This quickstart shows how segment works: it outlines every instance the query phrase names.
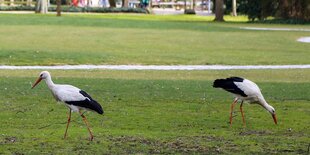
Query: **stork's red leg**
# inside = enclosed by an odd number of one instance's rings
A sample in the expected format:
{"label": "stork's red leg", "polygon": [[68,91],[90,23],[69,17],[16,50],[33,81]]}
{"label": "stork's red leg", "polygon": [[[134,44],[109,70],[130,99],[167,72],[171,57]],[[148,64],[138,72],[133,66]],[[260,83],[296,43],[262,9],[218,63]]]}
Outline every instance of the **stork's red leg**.
{"label": "stork's red leg", "polygon": [[246,124],[243,111],[242,107],[243,105],[243,99],[240,106],[240,111],[242,115],[243,123],[244,126],[246,126]]}
{"label": "stork's red leg", "polygon": [[90,136],[90,141],[94,140],[93,139],[93,135],[90,129],[89,124],[86,118],[81,111],[79,111],[81,116],[83,119],[83,120],[85,123],[88,129]]}
{"label": "stork's red leg", "polygon": [[231,108],[230,119],[230,127],[232,124],[232,119],[233,115],[232,117],[233,111],[233,109],[238,100],[238,98],[235,98],[234,102],[231,104]]}
{"label": "stork's red leg", "polygon": [[65,132],[64,137],[65,140],[67,136],[67,132],[69,125],[69,124],[71,120],[71,109],[69,109],[69,113],[68,120]]}

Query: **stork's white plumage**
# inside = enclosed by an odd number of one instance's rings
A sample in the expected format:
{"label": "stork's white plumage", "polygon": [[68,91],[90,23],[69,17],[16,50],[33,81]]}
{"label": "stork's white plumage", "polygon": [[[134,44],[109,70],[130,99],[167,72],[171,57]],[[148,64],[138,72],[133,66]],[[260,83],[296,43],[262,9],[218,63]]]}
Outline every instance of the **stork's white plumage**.
{"label": "stork's white plumage", "polygon": [[231,78],[221,79],[214,80],[213,87],[217,88],[221,88],[229,92],[233,93],[236,97],[234,101],[231,106],[230,121],[230,125],[232,125],[232,117],[233,109],[235,105],[239,99],[241,100],[240,111],[242,115],[243,122],[245,126],[245,123],[244,114],[242,109],[243,101],[247,101],[251,103],[256,103],[260,105],[268,111],[272,116],[275,124],[277,124],[276,113],[275,115],[275,110],[272,106],[267,103],[262,94],[258,86],[253,82],[247,79],[245,79],[238,77],[229,77]]}
{"label": "stork's white plumage", "polygon": [[71,118],[71,111],[78,112],[79,112],[85,123],[87,127],[90,134],[90,140],[93,140],[93,135],[90,129],[89,124],[86,118],[81,111],[82,110],[87,110],[94,111],[100,114],[103,114],[103,110],[100,104],[84,91],[74,86],[70,85],[66,85],[54,84],[48,71],[44,71],[42,72],[41,72],[39,77],[32,87],[33,89],[41,80],[45,80],[46,83],[48,87],[51,91],[53,95],[56,100],[64,103],[69,109],[69,114],[67,126],[64,137],[65,139],[67,136],[67,131]]}

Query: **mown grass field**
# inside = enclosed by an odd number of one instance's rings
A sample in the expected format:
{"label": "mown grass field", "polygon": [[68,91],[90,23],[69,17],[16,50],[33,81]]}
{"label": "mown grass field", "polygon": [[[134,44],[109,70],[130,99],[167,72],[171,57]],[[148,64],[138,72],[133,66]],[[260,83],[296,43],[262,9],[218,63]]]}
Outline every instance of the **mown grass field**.
{"label": "mown grass field", "polygon": [[[105,15],[64,15],[61,17],[55,17],[55,15],[22,15],[0,14],[0,65],[48,65],[71,64],[142,64],[146,65],[155,64],[163,64],[167,65],[176,64],[189,64],[193,65],[216,64],[238,65],[279,64],[309,64],[310,56],[310,44],[296,42],[299,37],[309,36],[310,32],[290,31],[261,31],[243,30],[239,27],[278,27],[310,29],[310,25],[281,25],[251,24],[245,23],[245,17],[238,18],[239,22],[216,23],[210,22],[214,17],[190,16],[168,16],[111,14]],[[227,20],[234,20],[232,17]]]}
{"label": "mown grass field", "polygon": [[[105,111],[104,116],[89,112],[85,113],[92,127],[95,137],[93,142],[88,141],[88,134],[81,118],[74,112],[69,130],[69,136],[67,140],[63,140],[67,117],[67,108],[61,104],[57,104],[44,82],[34,89],[29,89],[39,73],[39,70],[21,71],[0,70],[0,80],[1,84],[0,95],[1,102],[0,107],[0,153],[9,154],[40,154],[44,153],[51,154],[172,154],[215,154],[219,153],[230,154],[308,154],[310,138],[310,113],[309,109],[310,97],[310,70],[306,69],[296,70],[253,70],[213,71],[111,71],[102,70],[82,71],[63,71],[55,70],[51,71],[55,83],[69,83],[85,90],[101,103]],[[233,126],[229,128],[229,110],[233,97],[224,91],[212,88],[212,82],[215,78],[231,76],[233,75],[248,77],[259,84],[268,102],[275,107],[278,118],[278,125],[274,124],[270,114],[260,106],[246,104],[244,107],[247,126],[243,127],[238,105],[235,110]]]}
{"label": "mown grass field", "polygon": [[[309,154],[310,136],[310,69],[288,69],[286,70],[234,70],[212,71],[122,71],[100,70],[50,70],[55,83],[67,83],[80,87],[101,103],[105,111],[103,116],[89,111],[85,114],[92,126],[95,138],[92,142],[88,141],[88,132],[80,116],[74,112],[69,129],[68,139],[63,139],[67,118],[68,109],[62,104],[58,105],[43,82],[34,89],[29,89],[41,70],[0,70],[0,154],[219,154]],[[242,30],[238,27],[280,27],[309,29],[309,25],[271,25],[246,23],[245,17],[238,17],[239,22],[233,22],[236,18],[229,18],[227,23],[213,23],[211,17],[187,16],[166,16],[113,14],[99,15],[64,15],[58,18],[53,15],[22,15],[0,14],[0,65],[48,65],[71,64],[141,64],[145,65],[156,64],[162,65],[179,64],[201,65],[206,64],[242,65],[295,64],[309,64],[310,56],[310,45],[296,42],[297,37],[310,36],[310,32],[284,31],[256,31]],[[242,76],[257,82],[269,103],[276,109],[279,125],[274,125],[271,115],[260,106],[246,104],[244,108],[247,126],[243,127],[238,105],[235,109],[233,126],[229,128],[229,111],[233,96],[221,90],[212,88],[213,79],[229,77],[227,76]]]}

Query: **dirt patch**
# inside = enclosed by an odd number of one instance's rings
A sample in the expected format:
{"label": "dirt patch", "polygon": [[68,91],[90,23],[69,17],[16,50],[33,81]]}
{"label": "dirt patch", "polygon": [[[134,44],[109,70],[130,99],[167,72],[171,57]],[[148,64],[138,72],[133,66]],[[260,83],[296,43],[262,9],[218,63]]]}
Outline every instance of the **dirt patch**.
{"label": "dirt patch", "polygon": [[242,131],[238,134],[242,136],[253,135],[259,135],[257,136],[269,135],[273,133],[271,131],[267,131],[263,130],[263,131],[250,130],[248,131]]}
{"label": "dirt patch", "polygon": [[5,137],[3,143],[6,144],[15,143],[17,140],[17,138],[15,137]]}
{"label": "dirt patch", "polygon": [[122,150],[126,150],[126,153],[136,153],[140,151],[131,149],[135,147],[139,148],[141,145],[148,148],[148,153],[151,154],[173,154],[177,153],[186,154],[191,153],[206,154],[221,153],[221,148],[216,146],[208,146],[207,147],[206,142],[218,141],[222,141],[225,139],[213,136],[201,136],[183,137],[179,137],[167,140],[161,140],[145,138],[141,137],[127,136],[121,136],[117,137],[109,137],[108,139],[112,141],[112,145],[122,148]]}

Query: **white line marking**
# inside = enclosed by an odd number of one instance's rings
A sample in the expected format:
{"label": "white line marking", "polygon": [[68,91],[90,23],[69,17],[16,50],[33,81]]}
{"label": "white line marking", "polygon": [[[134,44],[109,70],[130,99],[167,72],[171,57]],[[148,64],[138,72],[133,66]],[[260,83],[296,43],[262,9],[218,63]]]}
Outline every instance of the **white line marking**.
{"label": "white line marking", "polygon": [[293,28],[269,28],[253,27],[240,27],[240,29],[253,30],[257,30],[272,31],[303,31],[310,32],[310,29]]}
{"label": "white line marking", "polygon": [[233,66],[227,65],[169,65],[116,65],[75,65],[53,66],[5,66],[7,65],[0,66],[0,69],[4,70],[59,70],[88,70],[95,69],[116,70],[232,70],[236,69],[240,70],[255,69],[308,69],[310,68],[310,64],[306,64],[308,65],[249,65],[245,66],[231,65]]}
{"label": "white line marking", "polygon": [[310,43],[310,37],[302,37],[297,40],[297,41],[306,43]]}

